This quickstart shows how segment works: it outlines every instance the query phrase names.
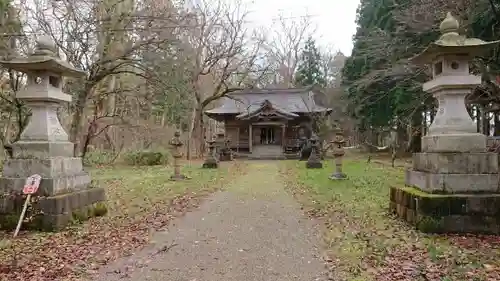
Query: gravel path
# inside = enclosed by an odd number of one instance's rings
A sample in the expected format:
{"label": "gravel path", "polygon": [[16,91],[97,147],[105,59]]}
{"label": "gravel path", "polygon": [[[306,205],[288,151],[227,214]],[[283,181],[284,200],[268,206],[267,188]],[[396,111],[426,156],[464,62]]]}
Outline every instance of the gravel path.
{"label": "gravel path", "polygon": [[140,252],[104,268],[99,277],[92,280],[177,281],[291,281],[296,280],[305,281],[324,280],[324,264],[319,257],[319,232],[316,224],[304,216],[297,203],[284,191],[284,187],[279,175],[278,162],[250,162],[247,174],[237,179],[223,192],[216,193],[196,210],[175,221],[166,231],[155,234],[154,243]]}

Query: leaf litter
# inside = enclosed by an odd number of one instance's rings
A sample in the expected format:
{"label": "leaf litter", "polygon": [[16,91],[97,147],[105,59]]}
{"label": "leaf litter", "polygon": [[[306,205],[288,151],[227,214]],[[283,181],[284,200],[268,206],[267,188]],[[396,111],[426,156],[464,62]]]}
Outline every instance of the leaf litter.
{"label": "leaf litter", "polygon": [[99,268],[120,257],[129,256],[149,243],[152,233],[166,227],[172,219],[198,206],[204,196],[219,189],[225,183],[244,172],[243,164],[236,162],[217,169],[200,169],[201,163],[194,162],[194,166],[185,168],[186,172],[192,176],[191,180],[183,182],[172,182],[168,180],[172,173],[171,169],[163,166],[141,167],[102,167],[92,172],[92,176],[100,185],[106,187],[109,213],[103,217],[94,218],[80,225],[75,225],[57,233],[22,232],[17,238],[12,239],[12,232],[0,232],[0,280],[65,281],[81,280],[86,275],[96,273]]}
{"label": "leaf litter", "polygon": [[455,281],[471,280],[476,281],[487,281],[500,280],[500,237],[484,235],[435,235],[423,234],[387,213],[390,184],[404,183],[403,168],[393,168],[375,163],[368,164],[363,161],[347,160],[343,168],[350,178],[345,181],[332,181],[327,178],[335,166],[325,161],[324,169],[306,170],[304,162],[288,161],[283,164],[281,171],[287,183],[287,188],[303,206],[304,211],[311,216],[322,219],[325,224],[324,238],[327,250],[324,258],[329,270],[330,280],[343,281]]}

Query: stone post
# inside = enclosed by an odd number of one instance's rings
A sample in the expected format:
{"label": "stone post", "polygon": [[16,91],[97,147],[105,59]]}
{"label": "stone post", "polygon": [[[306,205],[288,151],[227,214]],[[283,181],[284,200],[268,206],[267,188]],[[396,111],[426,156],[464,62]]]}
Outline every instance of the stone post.
{"label": "stone post", "polygon": [[[77,215],[80,221],[94,215],[105,213],[105,205],[100,203],[106,199],[104,189],[95,187],[90,188],[91,178],[83,169],[82,159],[73,155],[74,144],[69,141],[68,136],[58,119],[57,108],[63,104],[71,101],[71,96],[62,92],[64,76],[76,78],[85,76],[84,72],[75,68],[59,58],[55,45],[48,37],[42,36],[37,42],[35,51],[27,57],[19,57],[9,60],[0,62],[3,67],[26,73],[27,79],[25,88],[16,93],[16,98],[24,102],[31,111],[32,115],[19,140],[12,145],[13,158],[7,160],[4,164],[0,186],[0,212],[0,219],[17,211],[14,203],[9,203],[8,198],[15,197],[20,194],[26,178],[34,174],[39,174],[42,178],[39,190],[36,195],[43,196],[33,208],[44,215],[39,216],[38,226],[46,230],[58,230],[64,228]],[[100,211],[93,210],[98,204]]]}
{"label": "stone post", "polygon": [[311,169],[315,169],[322,168],[322,164],[320,154],[320,147],[319,141],[317,136],[313,133],[310,140],[311,150],[311,152],[308,159],[306,163],[306,168]]}
{"label": "stone post", "polygon": [[333,180],[346,179],[347,175],[342,171],[342,163],[343,157],[345,154],[344,148],[345,140],[344,138],[342,129],[338,128],[337,127],[335,138],[330,143],[332,144],[333,150],[333,155],[335,158],[335,172],[329,177]]}
{"label": "stone post", "polygon": [[[390,207],[393,213],[425,232],[476,232],[500,234],[500,222],[491,219],[492,215],[500,213],[500,207],[497,203],[500,199],[498,154],[486,152],[487,136],[476,132],[476,126],[470,117],[465,106],[465,96],[481,83],[481,77],[470,74],[470,62],[475,56],[486,53],[500,42],[485,42],[479,39],[469,38],[459,34],[459,23],[449,12],[440,26],[441,34],[440,38],[429,46],[420,54],[411,59],[413,63],[423,65],[428,64],[432,65],[432,80],[423,84],[423,90],[433,94],[440,104],[433,123],[429,128],[427,135],[422,138],[422,153],[413,154],[413,167],[406,172],[406,187],[395,186],[391,187]],[[437,192],[441,196],[434,196]]]}
{"label": "stone post", "polygon": [[202,164],[202,168],[218,168],[218,161],[216,157],[215,146],[215,138],[210,139],[212,140],[207,141],[209,152],[205,161],[203,165]]}
{"label": "stone post", "polygon": [[180,180],[189,179],[185,175],[181,174],[181,161],[182,155],[181,148],[183,144],[180,138],[180,131],[175,131],[174,136],[169,143],[171,147],[172,155],[174,159],[174,164],[173,162],[174,169],[174,173],[171,177],[171,180],[175,181]]}

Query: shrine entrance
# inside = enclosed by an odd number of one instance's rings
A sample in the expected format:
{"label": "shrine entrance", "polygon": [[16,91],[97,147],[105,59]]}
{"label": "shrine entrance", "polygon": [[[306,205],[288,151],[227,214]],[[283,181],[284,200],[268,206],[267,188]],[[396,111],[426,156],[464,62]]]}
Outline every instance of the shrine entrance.
{"label": "shrine entrance", "polygon": [[271,127],[264,127],[260,128],[260,144],[277,144],[276,142],[276,138],[275,136],[276,132],[275,128]]}

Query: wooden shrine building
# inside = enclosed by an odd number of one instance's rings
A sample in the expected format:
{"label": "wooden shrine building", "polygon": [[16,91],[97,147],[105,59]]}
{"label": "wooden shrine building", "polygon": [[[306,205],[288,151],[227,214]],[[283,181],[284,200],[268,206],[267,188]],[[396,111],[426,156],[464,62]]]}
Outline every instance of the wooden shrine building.
{"label": "wooden shrine building", "polygon": [[248,153],[255,156],[279,156],[286,152],[297,153],[299,146],[299,138],[303,135],[309,137],[312,122],[318,118],[324,118],[331,113],[331,109],[321,106],[319,101],[321,98],[318,92],[314,91],[312,87],[306,88],[250,89],[236,91],[222,98],[220,107],[205,111],[206,115],[216,120],[224,123],[225,135],[229,139],[231,148],[240,153]]}

